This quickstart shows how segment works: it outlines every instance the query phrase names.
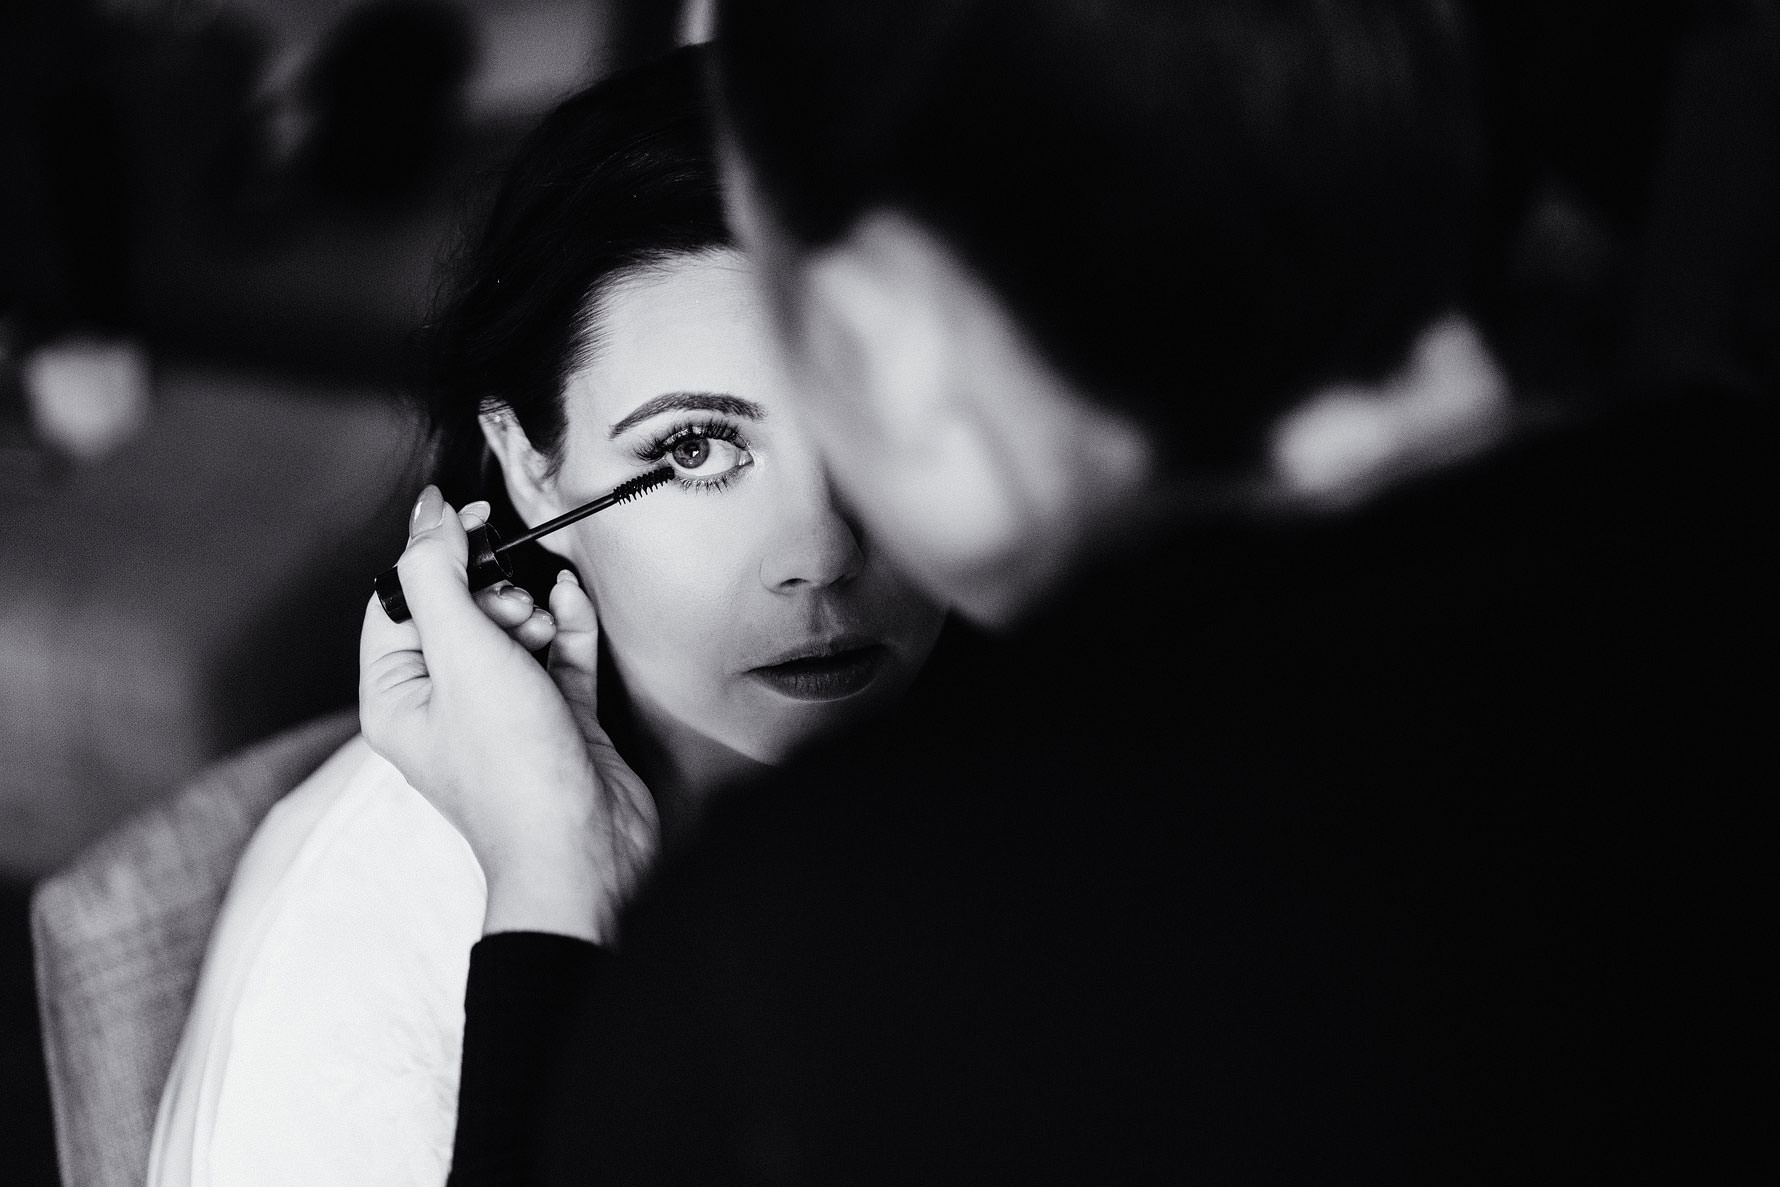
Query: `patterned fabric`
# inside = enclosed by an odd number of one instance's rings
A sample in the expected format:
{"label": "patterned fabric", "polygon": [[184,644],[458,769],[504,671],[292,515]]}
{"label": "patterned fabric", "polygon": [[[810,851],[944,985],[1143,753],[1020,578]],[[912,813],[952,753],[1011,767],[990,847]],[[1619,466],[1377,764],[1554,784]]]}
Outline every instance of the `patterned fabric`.
{"label": "patterned fabric", "polygon": [[346,712],[322,718],[259,744],[213,767],[182,792],[120,826],[86,849],[69,866],[40,883],[34,895],[32,922],[41,1013],[61,1175],[70,1187],[141,1187],[159,1100],[191,1003],[212,927],[242,850],[269,809],[357,731],[356,713]]}

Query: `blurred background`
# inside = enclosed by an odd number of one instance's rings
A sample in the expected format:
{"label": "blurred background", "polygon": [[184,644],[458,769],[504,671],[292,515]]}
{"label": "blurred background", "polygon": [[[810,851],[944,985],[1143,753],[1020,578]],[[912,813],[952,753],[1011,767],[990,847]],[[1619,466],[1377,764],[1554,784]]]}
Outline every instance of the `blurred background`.
{"label": "blurred background", "polygon": [[[457,219],[526,129],[555,100],[598,76],[706,33],[705,6],[655,0],[8,0],[0,8],[0,791],[0,1111],[8,1183],[55,1182],[26,924],[30,886],[97,836],[239,746],[354,700],[356,630],[372,576],[400,551],[406,507],[421,480],[415,433],[402,401],[412,343]],[[1770,0],[1559,0],[1535,5],[1475,3],[1497,150],[1488,269],[1475,300],[1525,399],[1578,402],[1703,383],[1770,400],[1780,388],[1780,25]]]}

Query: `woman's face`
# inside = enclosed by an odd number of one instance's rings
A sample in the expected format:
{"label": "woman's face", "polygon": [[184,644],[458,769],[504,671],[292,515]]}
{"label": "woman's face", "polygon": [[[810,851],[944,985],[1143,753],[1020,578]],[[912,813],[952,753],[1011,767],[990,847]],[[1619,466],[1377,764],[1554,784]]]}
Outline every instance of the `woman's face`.
{"label": "woman's face", "polygon": [[545,488],[563,511],[657,466],[672,465],[676,478],[633,501],[581,521],[546,542],[575,563],[597,607],[602,632],[638,722],[671,752],[715,744],[749,759],[772,764],[817,732],[882,705],[905,689],[934,644],[943,614],[902,580],[838,510],[812,443],[792,416],[768,337],[767,315],[743,255],[721,251],[682,258],[612,285],[596,308],[599,344],[592,361],[569,378],[565,392],[567,429],[560,469]]}

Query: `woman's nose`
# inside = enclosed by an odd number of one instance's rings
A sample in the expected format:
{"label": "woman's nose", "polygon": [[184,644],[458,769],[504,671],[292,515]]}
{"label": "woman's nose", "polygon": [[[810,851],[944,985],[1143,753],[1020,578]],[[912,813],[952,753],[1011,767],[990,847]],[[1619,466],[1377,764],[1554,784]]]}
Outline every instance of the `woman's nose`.
{"label": "woman's nose", "polygon": [[804,515],[793,517],[776,536],[761,564],[761,581],[770,591],[787,592],[806,587],[819,588],[839,584],[856,577],[864,566],[865,556],[860,532],[834,503],[825,487],[819,500]]}

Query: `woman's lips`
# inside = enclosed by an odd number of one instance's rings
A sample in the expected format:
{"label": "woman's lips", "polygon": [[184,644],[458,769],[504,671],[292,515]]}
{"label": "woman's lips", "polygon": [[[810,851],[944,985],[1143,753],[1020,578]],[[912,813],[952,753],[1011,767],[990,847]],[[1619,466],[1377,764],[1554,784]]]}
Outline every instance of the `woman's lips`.
{"label": "woman's lips", "polygon": [[881,644],[869,644],[813,655],[799,657],[751,669],[748,674],[784,696],[801,701],[829,701],[852,696],[867,687],[878,676],[886,656],[886,648]]}

